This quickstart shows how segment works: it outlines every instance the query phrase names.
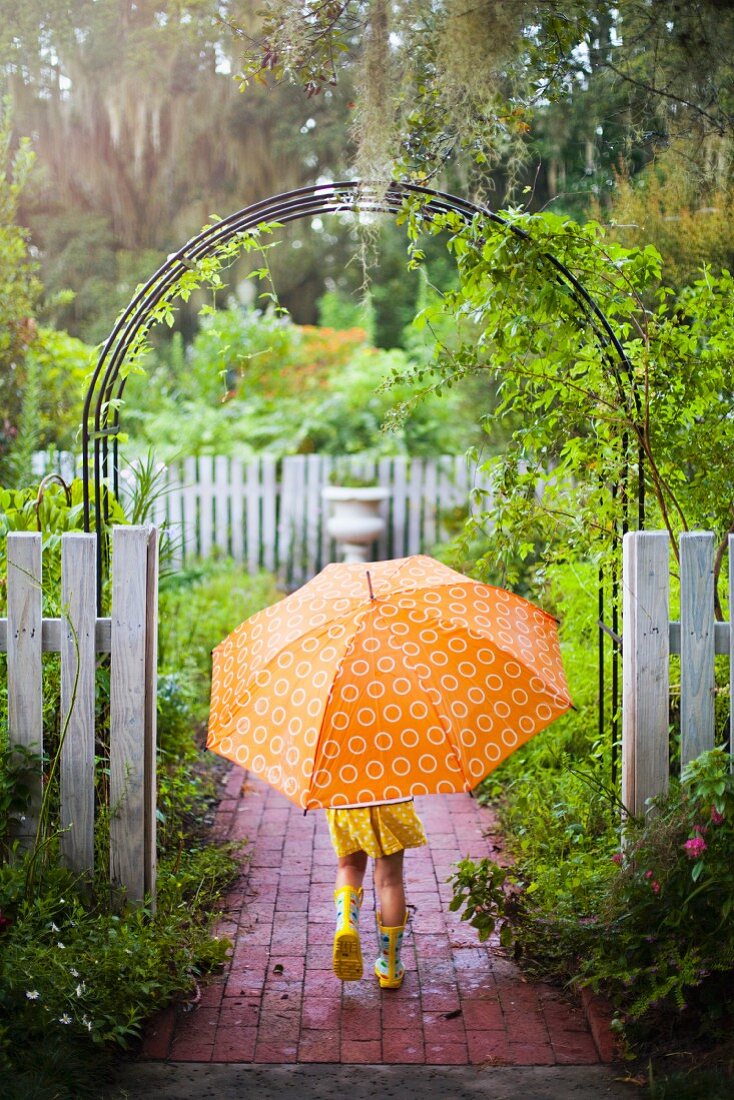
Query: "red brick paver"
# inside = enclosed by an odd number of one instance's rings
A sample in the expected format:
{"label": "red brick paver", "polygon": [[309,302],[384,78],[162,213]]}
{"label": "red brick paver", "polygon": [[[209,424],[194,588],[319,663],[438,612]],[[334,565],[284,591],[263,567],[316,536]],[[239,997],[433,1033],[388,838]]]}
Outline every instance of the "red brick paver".
{"label": "red brick paver", "polygon": [[331,972],[335,862],[323,812],[303,814],[282,796],[235,767],[228,778],[215,827],[218,837],[247,840],[249,857],[240,880],[230,896],[218,933],[231,939],[234,946],[225,972],[210,979],[197,1003],[186,1011],[168,1009],[148,1025],[142,1056],[179,1061],[302,1063],[569,1065],[599,1062],[599,1055],[582,1010],[546,984],[528,984],[515,964],[492,943],[480,945],[475,932],[448,909],[452,889],[446,881],[460,857],[496,856],[499,850],[492,813],[465,795],[435,796],[416,800],[431,846],[406,852],[406,882],[411,915],[403,954],[408,971],[401,990],[381,990],[370,972],[375,945],[373,889],[367,880],[361,926],[366,973],[361,982],[340,983]]}

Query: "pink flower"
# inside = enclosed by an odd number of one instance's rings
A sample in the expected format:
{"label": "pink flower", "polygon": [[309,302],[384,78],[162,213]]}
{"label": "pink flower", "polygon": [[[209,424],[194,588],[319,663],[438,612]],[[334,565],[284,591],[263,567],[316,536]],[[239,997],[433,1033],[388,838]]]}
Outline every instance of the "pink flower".
{"label": "pink flower", "polygon": [[657,895],[660,891],[660,884],[656,881],[652,881],[650,885],[653,892]]}
{"label": "pink flower", "polygon": [[647,879],[651,879],[653,875],[653,874],[652,870],[647,870],[644,877]]}
{"label": "pink flower", "polygon": [[683,845],[683,847],[689,859],[699,859],[707,849],[707,845],[702,836],[699,835],[686,841]]}
{"label": "pink flower", "polygon": [[693,828],[693,832],[699,835],[704,835],[708,831],[708,827],[705,825],[694,824]]}
{"label": "pink flower", "polygon": [[725,819],[723,814],[718,811],[715,806],[712,806],[710,815],[712,823],[717,826],[723,824]]}
{"label": "pink flower", "polygon": [[618,865],[621,865],[623,861],[623,854],[620,852],[616,852],[611,856],[611,860]]}

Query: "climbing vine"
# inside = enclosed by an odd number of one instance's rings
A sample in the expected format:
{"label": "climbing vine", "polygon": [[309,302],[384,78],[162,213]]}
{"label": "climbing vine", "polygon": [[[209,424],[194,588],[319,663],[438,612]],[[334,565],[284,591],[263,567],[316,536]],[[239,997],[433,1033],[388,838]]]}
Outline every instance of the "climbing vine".
{"label": "climbing vine", "polygon": [[[492,500],[479,501],[466,538],[480,539],[479,569],[491,573],[501,561],[505,577],[514,581],[542,543],[545,561],[576,554],[603,559],[626,520],[636,527],[638,490],[644,489],[647,527],[665,526],[673,536],[696,525],[716,530],[723,546],[734,520],[730,457],[734,444],[734,389],[729,368],[734,348],[729,322],[734,302],[734,280],[729,272],[702,271],[700,279],[676,292],[663,283],[660,253],[653,247],[623,248],[595,221],[585,225],[548,213],[533,215],[515,209],[506,215],[510,228],[478,217],[468,225],[452,213],[433,218],[429,231],[446,234],[460,274],[458,288],[431,301],[416,323],[445,331],[453,318],[454,342],[442,338],[435,347],[440,389],[471,373],[486,380],[487,405],[493,396],[493,413],[482,417],[487,445],[476,452],[475,462],[494,473]],[[603,312],[621,345],[617,350],[592,305],[559,275],[557,260],[568,268]],[[415,208],[406,215],[414,264],[421,264],[420,234],[425,222]],[[509,443],[497,454],[498,424],[510,429]],[[637,459],[642,458],[644,486],[637,485]]]}

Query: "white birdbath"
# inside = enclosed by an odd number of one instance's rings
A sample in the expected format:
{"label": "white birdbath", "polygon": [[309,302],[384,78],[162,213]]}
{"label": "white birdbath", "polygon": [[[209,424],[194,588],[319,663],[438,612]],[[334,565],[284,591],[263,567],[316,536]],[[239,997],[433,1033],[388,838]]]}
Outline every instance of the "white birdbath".
{"label": "white birdbath", "polygon": [[331,513],[327,521],[327,532],[339,544],[344,562],[367,562],[370,557],[370,548],[374,541],[380,537],[385,529],[385,521],[379,511],[381,503],[388,498],[390,490],[379,486],[355,488],[336,486],[322,489],[322,497],[331,507]]}

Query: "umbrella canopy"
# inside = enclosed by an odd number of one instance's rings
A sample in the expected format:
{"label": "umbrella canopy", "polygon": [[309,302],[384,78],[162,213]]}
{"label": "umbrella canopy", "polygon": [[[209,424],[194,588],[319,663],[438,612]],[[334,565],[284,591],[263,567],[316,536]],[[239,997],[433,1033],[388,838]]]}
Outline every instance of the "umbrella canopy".
{"label": "umbrella canopy", "polygon": [[298,591],[247,619],[214,649],[208,747],[253,772],[305,809],[386,802],[418,795],[471,790],[510,753],[572,706],[560,657],[556,620],[518,595],[472,580],[425,555],[371,563],[330,564]]}

